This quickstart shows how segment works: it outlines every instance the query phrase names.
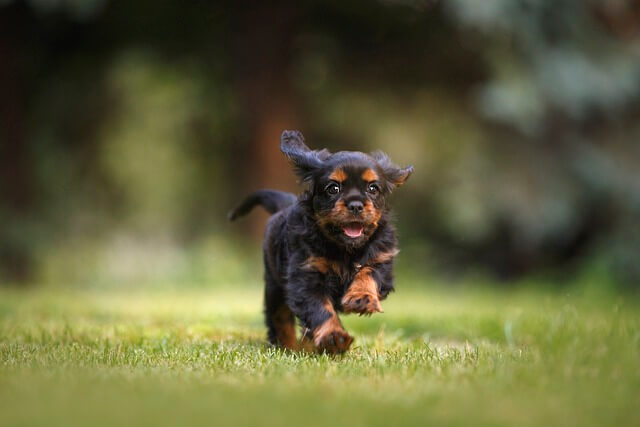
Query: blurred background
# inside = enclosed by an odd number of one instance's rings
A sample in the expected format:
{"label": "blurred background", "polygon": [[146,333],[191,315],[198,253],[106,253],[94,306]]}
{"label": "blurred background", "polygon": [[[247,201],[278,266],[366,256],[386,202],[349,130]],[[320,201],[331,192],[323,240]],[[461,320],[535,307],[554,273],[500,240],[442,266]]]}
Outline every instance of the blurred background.
{"label": "blurred background", "polygon": [[382,148],[400,165],[414,164],[416,173],[393,197],[402,248],[397,274],[425,286],[433,278],[447,282],[471,276],[506,287],[533,280],[560,287],[579,282],[623,292],[640,291],[640,0],[601,0],[423,0],[256,2],[73,0],[0,0],[0,284],[15,286],[55,285],[92,286],[228,286],[257,285],[261,272],[260,241],[266,215],[258,212],[238,223],[228,224],[225,213],[251,191],[263,187],[301,191],[278,148],[282,129],[301,129],[311,147],[370,151]]}

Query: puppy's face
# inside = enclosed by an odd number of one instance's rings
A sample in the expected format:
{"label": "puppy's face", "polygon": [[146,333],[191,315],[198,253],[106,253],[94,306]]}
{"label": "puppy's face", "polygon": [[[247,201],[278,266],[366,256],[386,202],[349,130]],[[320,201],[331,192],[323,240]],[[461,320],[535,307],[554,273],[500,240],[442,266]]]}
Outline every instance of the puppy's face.
{"label": "puppy's face", "polygon": [[333,241],[347,248],[357,248],[363,246],[370,238],[378,227],[385,208],[385,198],[393,188],[403,184],[413,171],[412,167],[402,169],[395,166],[384,153],[377,152],[370,155],[359,152],[339,152],[332,154],[326,150],[314,151],[305,146],[302,135],[296,131],[285,131],[282,136],[281,149],[291,160],[298,174],[303,180],[311,183],[312,205],[316,222],[324,234]]}
{"label": "puppy's face", "polygon": [[315,216],[318,224],[325,234],[333,240],[345,246],[358,247],[365,243],[375,231],[377,227],[385,206],[385,191],[387,184],[383,174],[373,158],[363,153],[355,152],[341,152],[333,155],[327,160],[325,165],[319,172],[313,186],[312,199]]}

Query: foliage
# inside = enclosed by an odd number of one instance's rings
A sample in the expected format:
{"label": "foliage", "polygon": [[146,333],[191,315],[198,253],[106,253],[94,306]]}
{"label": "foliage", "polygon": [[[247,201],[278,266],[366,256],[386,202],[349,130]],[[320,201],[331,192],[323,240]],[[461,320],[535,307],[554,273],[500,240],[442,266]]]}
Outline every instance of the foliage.
{"label": "foliage", "polygon": [[[247,192],[264,186],[296,191],[294,179],[277,148],[281,129],[302,129],[313,148],[386,150],[397,163],[414,164],[416,172],[394,200],[406,253],[416,273],[486,271],[505,279],[551,271],[572,274],[599,266],[618,283],[637,290],[640,274],[630,260],[637,251],[637,217],[640,212],[640,61],[637,51],[640,16],[638,1],[487,0],[346,2],[282,2],[275,5],[248,5],[235,2],[138,2],[29,0],[0,2],[0,60],[4,65],[0,86],[7,94],[0,101],[0,282],[75,280],[112,265],[111,255],[121,251],[136,259],[160,253],[152,263],[180,271],[182,261],[165,253],[194,253],[209,241],[261,235],[265,217],[228,229],[224,213]],[[96,265],[64,278],[50,276],[54,259],[76,251],[93,254]],[[223,256],[225,244],[212,255]]]}

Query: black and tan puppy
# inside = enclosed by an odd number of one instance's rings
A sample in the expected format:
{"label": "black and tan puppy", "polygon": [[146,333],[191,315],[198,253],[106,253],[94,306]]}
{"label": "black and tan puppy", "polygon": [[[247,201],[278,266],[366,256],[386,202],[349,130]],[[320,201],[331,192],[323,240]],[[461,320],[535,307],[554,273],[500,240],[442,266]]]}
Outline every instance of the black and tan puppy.
{"label": "black and tan puppy", "polygon": [[[263,247],[265,270],[265,313],[269,342],[292,349],[311,344],[316,350],[332,353],[342,353],[348,349],[354,339],[343,329],[338,312],[370,315],[382,311],[380,302],[393,290],[392,268],[393,258],[398,252],[394,228],[389,221],[389,211],[384,200],[392,189],[403,184],[413,171],[413,167],[397,168],[382,151],[370,154],[346,151],[331,153],[326,150],[311,150],[305,145],[303,135],[297,131],[283,131],[280,149],[290,160],[297,174],[309,187],[298,199],[292,194],[273,190],[263,190],[255,192],[230,214],[231,221],[247,213],[256,205],[261,205],[272,215],[268,223]],[[295,330],[295,317],[301,322],[303,330],[302,343],[298,343]]]}

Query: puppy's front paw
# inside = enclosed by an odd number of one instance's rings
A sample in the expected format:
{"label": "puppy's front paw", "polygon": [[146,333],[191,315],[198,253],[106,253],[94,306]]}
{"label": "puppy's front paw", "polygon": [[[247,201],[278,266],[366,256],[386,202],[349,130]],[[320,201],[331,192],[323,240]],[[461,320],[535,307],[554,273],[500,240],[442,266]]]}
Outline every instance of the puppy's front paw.
{"label": "puppy's front paw", "polygon": [[361,315],[365,314],[368,315],[379,312],[383,312],[378,296],[371,293],[359,292],[349,292],[342,298],[342,304],[344,312],[348,314],[351,313],[357,313]]}
{"label": "puppy's front paw", "polygon": [[316,348],[320,352],[325,352],[331,354],[338,354],[343,353],[348,350],[354,339],[345,331],[341,329],[335,329],[322,335],[318,335],[314,340]]}

